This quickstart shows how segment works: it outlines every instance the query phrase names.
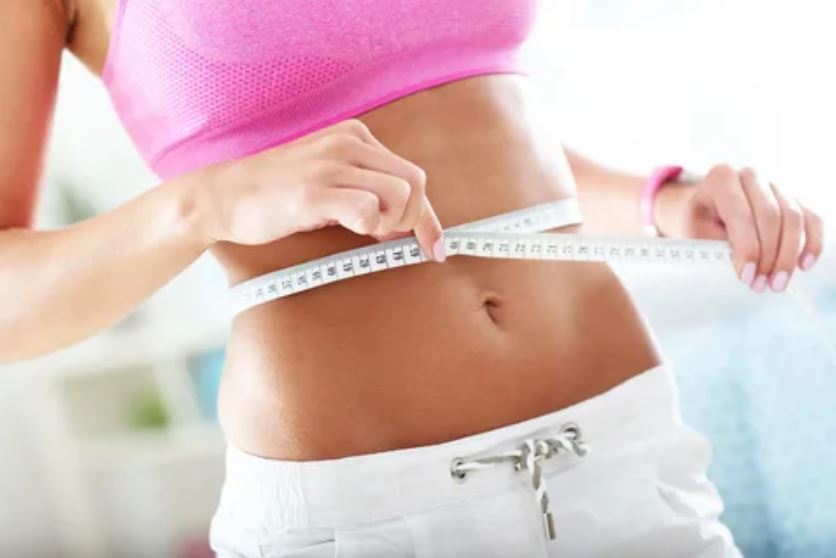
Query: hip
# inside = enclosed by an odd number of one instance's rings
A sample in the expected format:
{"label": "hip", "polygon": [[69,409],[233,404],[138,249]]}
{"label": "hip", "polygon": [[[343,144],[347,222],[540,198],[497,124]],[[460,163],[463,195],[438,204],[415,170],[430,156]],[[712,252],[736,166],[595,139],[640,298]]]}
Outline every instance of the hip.
{"label": "hip", "polygon": [[[221,556],[468,556],[738,556],[730,535],[718,520],[723,505],[705,473],[711,454],[706,440],[682,424],[669,369],[660,365],[581,403],[525,421],[440,444],[331,460],[297,462],[262,459],[230,446],[227,457],[227,479],[212,529],[212,543]],[[550,443],[559,450],[526,457],[526,449]],[[546,513],[555,532],[553,541],[543,529]],[[497,459],[516,455],[520,459]]]}

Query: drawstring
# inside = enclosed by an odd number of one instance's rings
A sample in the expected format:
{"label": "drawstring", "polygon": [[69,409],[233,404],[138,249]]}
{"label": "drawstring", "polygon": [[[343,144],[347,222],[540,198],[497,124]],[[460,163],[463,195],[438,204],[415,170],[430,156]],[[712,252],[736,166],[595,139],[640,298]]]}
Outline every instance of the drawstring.
{"label": "drawstring", "polygon": [[580,427],[573,423],[563,424],[556,436],[547,438],[527,438],[519,449],[480,458],[455,458],[451,463],[450,476],[460,481],[464,481],[469,473],[488,468],[504,463],[511,463],[517,471],[524,470],[528,472],[531,485],[534,491],[535,500],[543,518],[545,534],[548,540],[554,540],[556,536],[554,521],[550,508],[550,500],[545,481],[542,477],[541,462],[561,453],[569,453],[581,458],[591,450],[583,440]]}

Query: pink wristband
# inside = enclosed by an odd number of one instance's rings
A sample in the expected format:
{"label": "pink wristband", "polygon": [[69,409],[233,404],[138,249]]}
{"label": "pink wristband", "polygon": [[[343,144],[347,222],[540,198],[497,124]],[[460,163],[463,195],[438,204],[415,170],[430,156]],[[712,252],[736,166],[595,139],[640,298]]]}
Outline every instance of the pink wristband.
{"label": "pink wristband", "polygon": [[659,233],[654,221],[654,206],[656,195],[660,188],[666,183],[677,180],[683,172],[683,166],[667,165],[655,169],[647,179],[644,184],[641,192],[640,201],[640,213],[641,221],[647,233],[658,237]]}

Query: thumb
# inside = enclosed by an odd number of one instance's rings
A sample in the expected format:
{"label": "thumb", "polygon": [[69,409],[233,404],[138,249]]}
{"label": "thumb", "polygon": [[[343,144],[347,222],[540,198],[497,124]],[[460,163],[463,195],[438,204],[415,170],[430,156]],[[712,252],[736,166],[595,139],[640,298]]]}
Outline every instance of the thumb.
{"label": "thumb", "polygon": [[687,237],[696,239],[717,240],[728,240],[729,238],[725,225],[718,219],[694,219],[688,227]]}

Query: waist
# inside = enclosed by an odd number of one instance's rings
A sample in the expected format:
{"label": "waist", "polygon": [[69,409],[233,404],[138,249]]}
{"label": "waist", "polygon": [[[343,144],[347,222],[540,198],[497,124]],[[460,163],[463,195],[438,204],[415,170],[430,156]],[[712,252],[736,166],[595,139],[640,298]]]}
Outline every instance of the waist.
{"label": "waist", "polygon": [[[441,442],[536,416],[590,397],[659,362],[650,337],[622,285],[605,264],[449,258],[446,263],[417,265],[366,275],[253,307],[234,318],[218,411],[229,439],[244,450],[271,457],[313,459],[351,455]],[[575,184],[559,145],[535,130],[524,110],[526,101],[515,80],[486,78],[465,81],[412,96],[362,117],[375,135],[387,146],[428,171],[427,192],[444,228],[574,196]],[[214,250],[234,284],[284,268],[374,242],[337,227],[296,235],[271,245],[257,247],[219,246]]]}
{"label": "waist", "polygon": [[[450,474],[453,460],[496,455],[515,450],[527,438],[552,436],[568,423],[577,425],[597,462],[619,459],[627,451],[633,451],[664,439],[679,428],[679,413],[670,370],[660,365],[581,403],[524,421],[440,444],[344,458],[301,462],[264,459],[230,446],[227,453],[227,482],[223,498],[246,498],[248,505],[263,506],[257,515],[274,518],[276,529],[300,527],[330,526],[380,520],[421,511],[466,498],[476,498],[507,486],[522,484],[526,481],[513,467],[490,467],[471,474],[464,483]],[[543,462],[544,473],[551,474],[577,466],[575,459],[556,459]],[[222,508],[234,503],[222,501]]]}
{"label": "waist", "polygon": [[[254,306],[305,292],[337,282],[378,272],[424,263],[426,259],[414,237],[409,237],[372,244],[357,249],[341,252],[257,277],[236,286],[231,291],[238,311],[244,311]],[[525,243],[512,246],[511,239],[519,234],[537,233],[552,229],[580,225],[582,218],[578,202],[570,198],[512,212],[453,227],[445,233],[455,235],[452,239],[445,239],[450,255],[483,253],[488,256],[513,257],[529,252],[531,257],[555,258],[560,252],[557,240],[550,246],[539,245],[527,251]],[[498,234],[502,235],[495,243],[475,235]]]}
{"label": "waist", "polygon": [[257,454],[292,459],[318,459],[435,443],[530,418],[586,399],[659,362],[650,337],[629,297],[609,268],[602,264],[454,258],[442,265],[419,265],[356,278],[252,308],[235,318],[218,409],[229,439],[243,449]]}

